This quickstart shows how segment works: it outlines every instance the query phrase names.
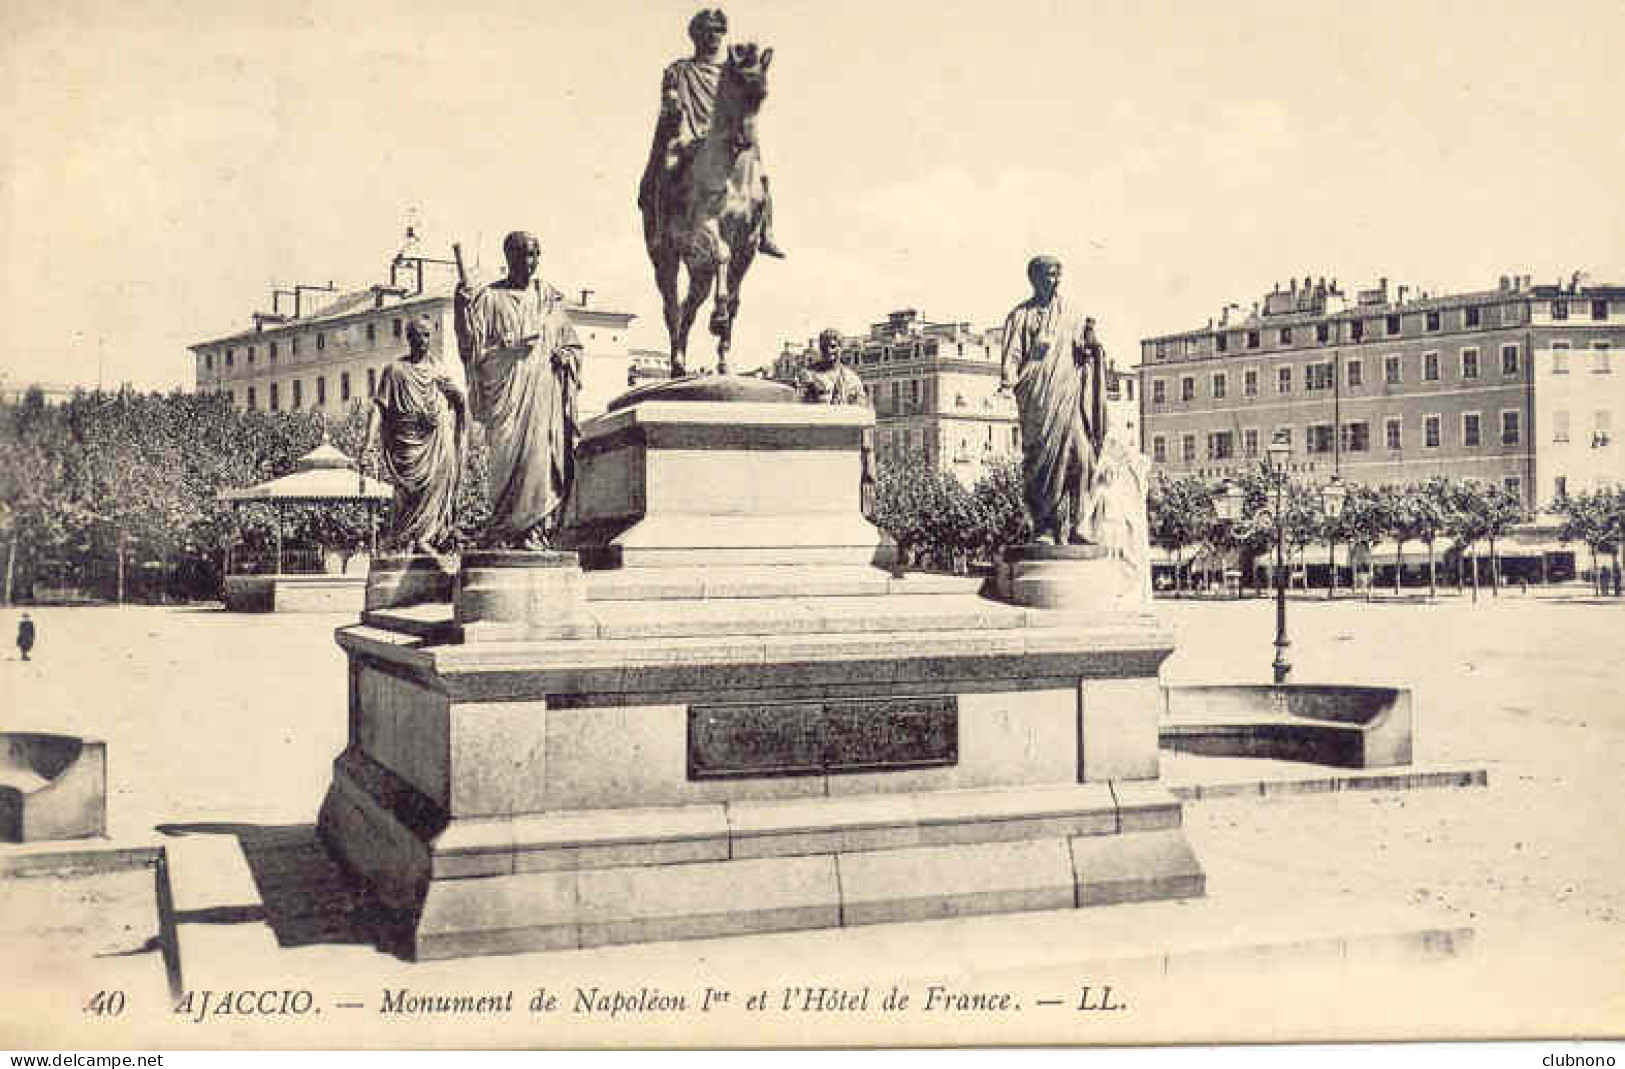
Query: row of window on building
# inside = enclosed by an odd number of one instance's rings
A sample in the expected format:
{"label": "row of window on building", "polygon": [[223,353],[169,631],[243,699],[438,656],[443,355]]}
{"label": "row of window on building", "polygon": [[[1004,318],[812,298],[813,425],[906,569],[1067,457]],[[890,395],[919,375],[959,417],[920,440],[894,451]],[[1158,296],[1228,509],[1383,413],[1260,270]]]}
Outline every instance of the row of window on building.
{"label": "row of window on building", "polygon": [[[1611,409],[1595,409],[1592,414],[1592,426],[1589,438],[1589,445],[1594,448],[1604,448],[1612,443],[1612,428]],[[1552,439],[1554,443],[1569,443],[1571,439],[1571,413],[1564,409],[1557,409],[1552,411]]]}
{"label": "row of window on building", "polygon": [[962,358],[991,359],[998,355],[986,341],[948,342],[932,339],[907,343],[847,348],[842,351],[840,361],[850,366],[867,366],[895,362],[900,362],[951,355]]}
{"label": "row of window on building", "polygon": [[[275,364],[282,350],[282,342],[275,340],[265,343],[265,351],[268,362]],[[378,324],[374,322],[367,322],[364,333],[366,345],[370,347],[377,344]],[[297,334],[286,338],[289,357],[297,357],[301,350],[301,338]],[[226,347],[221,355],[225,369],[235,367],[237,347]],[[390,329],[392,338],[398,340],[403,339],[404,323],[400,317],[391,319]],[[255,366],[259,344],[246,345],[244,355],[247,366]],[[314,334],[315,351],[321,352],[326,350],[328,337],[326,332],[320,330]],[[215,368],[215,353],[204,353],[205,369],[212,372]]]}
{"label": "row of window on building", "polygon": [[[1262,459],[1261,432],[1255,427],[1238,431],[1230,430],[1209,431],[1206,435],[1206,460]],[[1370,421],[1350,421],[1342,424],[1335,444],[1345,453],[1368,453],[1372,448]],[[1334,450],[1334,426],[1328,422],[1305,426],[1304,446],[1307,455],[1330,455]],[[1461,413],[1459,445],[1464,448],[1476,448],[1485,445],[1482,413]],[[1516,408],[1500,411],[1500,445],[1515,446],[1522,442],[1522,412]],[[1444,444],[1442,414],[1428,414],[1421,418],[1421,445],[1425,448],[1441,448]],[[1398,452],[1405,448],[1402,417],[1388,417],[1383,422],[1384,446],[1387,451]],[[1179,461],[1193,464],[1197,459],[1197,433],[1188,432],[1181,435]],[[1155,463],[1168,463],[1168,436],[1158,434],[1152,437],[1152,458]],[[1284,425],[1274,428],[1273,434],[1282,436],[1288,445],[1293,445],[1293,427]],[[1607,428],[1611,417],[1608,412],[1600,410],[1595,414],[1600,427]]]}
{"label": "row of window on building", "polygon": [[[1313,323],[1314,340],[1321,345],[1335,341],[1358,343],[1378,336],[1378,323],[1383,337],[1398,337],[1402,332],[1402,314],[1389,313],[1378,319],[1356,319],[1341,321],[1341,330],[1332,320]],[[1201,336],[1183,339],[1183,354],[1178,341],[1159,341],[1155,343],[1156,359],[1166,359],[1169,355],[1197,355],[1201,348]],[[1468,305],[1456,310],[1453,325],[1460,329],[1477,329],[1484,325],[1484,306]],[[1304,324],[1301,333],[1294,325],[1274,328],[1274,340],[1279,348],[1306,344],[1309,324]],[[1265,333],[1262,327],[1233,332],[1246,349],[1262,348]],[[1550,318],[1555,321],[1570,321],[1571,304],[1586,304],[1559,299],[1549,303]],[[1443,331],[1445,322],[1442,308],[1423,313],[1424,333]],[[1589,300],[1590,319],[1595,322],[1606,322],[1609,318],[1609,301],[1605,299]],[[1504,326],[1519,322],[1521,305],[1502,306],[1500,325]],[[1213,335],[1215,352],[1225,353],[1231,350],[1231,333],[1219,332]]]}
{"label": "row of window on building", "polygon": [[[300,410],[306,405],[303,380],[294,379],[289,382],[288,406],[289,410]],[[266,407],[268,411],[277,412],[282,410],[284,399],[279,381],[267,384]],[[315,393],[311,403],[316,407],[324,407],[329,401],[328,381],[326,376],[317,376],[313,381]],[[351,401],[353,394],[351,372],[345,371],[338,375],[338,402],[342,404]],[[246,386],[245,407],[249,410],[258,410],[260,399],[257,386]],[[370,398],[376,393],[378,371],[369,367],[366,371],[366,396]],[[227,391],[231,403],[235,406],[238,402],[238,391],[234,388]]]}
{"label": "row of window on building", "polygon": [[[1331,360],[1303,365],[1303,388],[1309,392],[1333,389],[1335,383],[1335,368]],[[1479,380],[1484,376],[1478,347],[1464,347],[1458,352],[1459,381]],[[1500,368],[1502,377],[1515,377],[1522,374],[1521,350],[1518,344],[1506,344],[1500,349]],[[1403,356],[1396,354],[1383,357],[1383,384],[1400,385],[1406,381]],[[1420,382],[1437,382],[1442,380],[1440,354],[1436,352],[1421,353]],[[1610,373],[1612,369],[1610,343],[1600,340],[1593,343],[1591,370],[1598,373]],[[1554,342],[1552,348],[1552,373],[1566,375],[1569,371],[1570,345],[1566,342]],[[1353,358],[1344,361],[1346,383],[1351,389],[1364,386],[1364,360]],[[1210,397],[1216,401],[1229,395],[1229,372],[1219,371],[1209,375]],[[1276,368],[1275,393],[1288,394],[1294,390],[1294,366],[1284,365]],[[1259,393],[1259,371],[1255,367],[1242,370],[1241,396],[1256,397]],[[1188,402],[1196,399],[1197,376],[1187,375],[1180,378],[1179,401]],[[1167,404],[1167,380],[1157,378],[1152,380],[1152,405]]]}
{"label": "row of window on building", "polygon": [[[1006,441],[1008,450],[1013,452],[1019,449],[1019,427],[991,423],[983,425],[980,436],[962,430],[953,446],[952,462],[969,463],[983,459],[985,455],[999,450]],[[917,451],[922,451],[928,460],[932,458],[933,438],[930,428],[905,428],[893,430],[877,429],[877,451],[882,459],[896,462]]]}

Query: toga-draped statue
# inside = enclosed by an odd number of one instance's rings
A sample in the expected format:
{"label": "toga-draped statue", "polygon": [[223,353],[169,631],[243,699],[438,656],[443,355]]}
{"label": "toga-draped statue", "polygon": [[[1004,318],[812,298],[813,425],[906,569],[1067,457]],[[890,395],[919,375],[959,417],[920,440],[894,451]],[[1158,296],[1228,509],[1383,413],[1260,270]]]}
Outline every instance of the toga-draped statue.
{"label": "toga-draped statue", "polygon": [[539,242],[529,233],[513,232],[503,241],[508,277],[474,291],[460,282],[454,304],[458,341],[468,383],[470,410],[485,427],[489,453],[490,517],[482,544],[489,548],[547,549],[574,479],[573,453],[577,430],[576,397],[579,389],[581,343],[566,316],[563,297],[536,274],[540,259]]}
{"label": "toga-draped statue", "polygon": [[376,437],[380,445],[382,471],[395,487],[393,518],[386,542],[391,548],[433,554],[451,534],[466,438],[467,406],[463,390],[428,351],[433,328],[426,316],[416,316],[405,326],[409,353],[383,369],[373,399],[361,451]]}
{"label": "toga-draped statue", "polygon": [[1021,434],[1025,500],[1032,521],[1035,541],[1044,544],[1096,542],[1084,514],[1082,497],[1089,485],[1104,433],[1103,352],[1093,336],[1093,321],[1059,295],[1062,266],[1054,257],[1038,256],[1029,262],[1027,274],[1034,294],[1010,312],[1004,327],[1000,390],[1014,389]]}

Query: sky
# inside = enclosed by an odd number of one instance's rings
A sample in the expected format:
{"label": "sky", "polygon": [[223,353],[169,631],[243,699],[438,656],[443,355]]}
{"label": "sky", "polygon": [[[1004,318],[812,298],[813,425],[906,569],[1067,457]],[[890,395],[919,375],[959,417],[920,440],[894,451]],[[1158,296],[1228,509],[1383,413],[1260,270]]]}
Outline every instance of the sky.
{"label": "sky", "polygon": [[[993,326],[1027,294],[1023,265],[1038,251],[1064,260],[1064,290],[1096,316],[1107,350],[1132,365],[1140,337],[1198,327],[1232,300],[1246,306],[1291,277],[1336,277],[1350,290],[1382,278],[1435,292],[1493,287],[1500,274],[1527,273],[1544,283],[1583,269],[1599,282],[1625,283],[1624,3],[1099,3],[1038,0],[754,0],[726,4],[733,41],[753,40],[776,51],[759,126],[786,261],[758,260],[744,283],[732,363],[749,369],[829,325],[852,334],[904,307],[931,319]],[[500,273],[502,234],[529,228],[542,238],[544,275],[566,292],[593,288],[596,302],[635,313],[633,345],[668,348],[635,204],[665,64],[690,52],[685,27],[696,0],[508,0],[221,3],[215,0],[67,1],[0,6],[0,226],[0,377],[6,382],[190,387],[191,344],[248,328],[276,286],[332,281],[347,289],[383,282],[410,215],[432,256],[459,241],[489,277]],[[701,320],[690,351],[712,354]]]}

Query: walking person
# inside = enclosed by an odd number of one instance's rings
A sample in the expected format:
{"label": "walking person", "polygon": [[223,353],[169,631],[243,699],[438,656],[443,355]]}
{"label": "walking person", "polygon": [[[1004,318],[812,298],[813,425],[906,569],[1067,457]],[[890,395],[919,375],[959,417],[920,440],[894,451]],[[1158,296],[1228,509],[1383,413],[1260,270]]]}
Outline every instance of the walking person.
{"label": "walking person", "polygon": [[22,660],[26,662],[30,659],[29,654],[35,642],[36,632],[34,623],[26,612],[24,612],[19,623],[16,644],[20,651]]}

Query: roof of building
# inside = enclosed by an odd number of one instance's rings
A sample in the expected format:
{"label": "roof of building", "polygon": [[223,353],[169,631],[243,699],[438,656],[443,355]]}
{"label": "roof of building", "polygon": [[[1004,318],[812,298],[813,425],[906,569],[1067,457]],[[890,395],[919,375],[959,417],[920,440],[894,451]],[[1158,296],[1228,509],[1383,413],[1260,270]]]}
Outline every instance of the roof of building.
{"label": "roof of building", "polygon": [[[202,341],[189,346],[189,350],[195,351],[203,347],[238,341],[249,341],[262,336],[274,336],[283,331],[307,328],[373,312],[401,312],[450,301],[453,291],[448,285],[426,287],[422,292],[403,297],[389,287],[374,285],[366,288],[340,294],[316,309],[297,318],[276,319],[267,315],[262,326],[258,325],[230,334]],[[566,299],[566,310],[574,313],[630,322],[637,314],[600,307],[591,307]],[[562,299],[566,296],[554,287],[553,293]]]}
{"label": "roof of building", "polygon": [[351,459],[324,438],[323,442],[295,462],[295,471],[285,476],[245,488],[222,491],[219,496],[222,500],[237,502],[262,501],[285,502],[324,502],[365,500],[378,501],[393,499],[393,489],[385,482],[359,475]]}
{"label": "roof of building", "polygon": [[1429,311],[1471,303],[1486,303],[1513,298],[1529,299],[1531,291],[1482,290],[1424,298],[1407,297],[1404,301],[1390,300],[1382,303],[1361,305],[1352,304],[1335,311],[1284,313],[1264,316],[1254,312],[1235,320],[1144,338],[1148,342],[1173,341],[1231,331],[1297,326],[1324,321],[1350,321],[1389,315]]}
{"label": "roof of building", "polygon": [[373,286],[366,289],[345,293],[310,313],[299,317],[276,321],[196,343],[188,348],[194,351],[202,347],[237,341],[250,341],[256,338],[274,336],[283,331],[306,328],[336,321],[368,312],[386,310],[397,312],[448,301],[451,295],[450,290],[427,290],[387,305],[379,306],[380,293],[388,287]]}

